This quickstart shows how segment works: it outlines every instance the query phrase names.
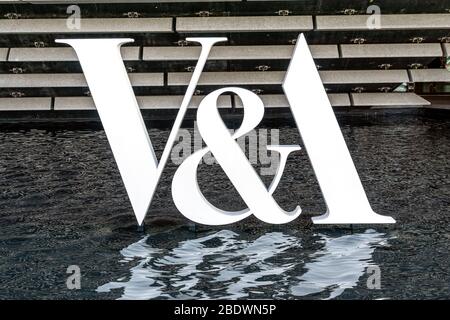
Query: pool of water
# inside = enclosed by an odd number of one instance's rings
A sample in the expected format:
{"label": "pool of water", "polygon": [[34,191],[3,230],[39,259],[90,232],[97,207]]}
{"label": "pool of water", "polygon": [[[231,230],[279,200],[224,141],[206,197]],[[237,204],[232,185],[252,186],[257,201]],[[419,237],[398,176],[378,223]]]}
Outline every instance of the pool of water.
{"label": "pool of water", "polygon": [[[205,299],[209,298],[352,299],[450,298],[450,119],[400,115],[356,120],[340,118],[341,127],[371,204],[376,212],[394,217],[398,222],[392,226],[345,226],[319,227],[311,224],[311,216],[323,213],[326,209],[305,150],[289,157],[284,175],[274,196],[284,209],[291,210],[299,203],[303,211],[297,220],[287,225],[269,226],[251,217],[235,225],[211,228],[199,226],[194,230],[177,211],[171,199],[170,182],[177,165],[169,163],[164,173],[146,221],[146,231],[137,233],[134,216],[104,133],[99,128],[43,128],[1,127],[0,132],[0,299],[24,298],[79,299]],[[200,187],[211,202],[224,209],[235,210],[245,208],[244,204],[218,165],[204,165],[199,170]],[[281,144],[302,144],[296,128],[281,126],[279,134]],[[77,265],[81,272],[81,289],[67,289],[67,267]],[[169,132],[164,129],[149,129],[156,152],[160,156]],[[373,277],[378,274],[380,281],[378,290]],[[263,176],[264,181],[269,184],[272,176]]]}

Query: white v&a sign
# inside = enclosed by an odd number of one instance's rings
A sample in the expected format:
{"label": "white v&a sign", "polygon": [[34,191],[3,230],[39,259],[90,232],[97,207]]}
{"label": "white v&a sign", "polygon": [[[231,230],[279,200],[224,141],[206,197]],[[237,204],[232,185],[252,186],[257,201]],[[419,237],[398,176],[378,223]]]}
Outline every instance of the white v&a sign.
{"label": "white v&a sign", "polygon": [[[300,206],[290,212],[283,210],[272,196],[280,181],[289,154],[301,148],[297,145],[274,145],[267,147],[280,154],[280,165],[270,186],[266,188],[235,140],[255,128],[264,116],[264,104],[256,94],[243,88],[227,87],[208,94],[201,102],[197,111],[197,122],[200,133],[207,146],[188,157],[177,169],[172,182],[172,195],[176,206],[183,215],[195,222],[208,225],[221,225],[233,223],[252,215],[265,222],[273,224],[289,223],[301,214]],[[228,40],[225,38],[187,38],[188,41],[201,43],[202,50],[161,158],[158,162],[120,53],[121,44],[134,41],[130,39],[64,39],[56,41],[72,46],[76,51],[122,178],[138,222],[142,224],[150,205],[156,188],[211,49],[214,44]],[[377,214],[372,210],[338,124],[305,39],[302,33],[298,39],[289,67],[282,85],[317,178],[327,206],[327,211],[324,215],[312,218],[315,224],[363,224],[396,223],[393,218]],[[204,196],[198,187],[197,167],[202,157],[210,150],[248,207],[240,211],[225,211],[212,205]],[[218,111],[217,99],[225,92],[232,92],[241,98],[244,109],[244,117],[240,128],[231,136]]]}

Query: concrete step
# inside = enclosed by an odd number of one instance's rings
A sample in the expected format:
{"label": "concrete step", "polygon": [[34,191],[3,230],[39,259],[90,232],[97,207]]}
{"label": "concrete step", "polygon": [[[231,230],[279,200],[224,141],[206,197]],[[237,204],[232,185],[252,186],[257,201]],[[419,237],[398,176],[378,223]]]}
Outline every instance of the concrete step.
{"label": "concrete step", "polygon": [[[329,101],[333,107],[359,107],[382,108],[417,107],[421,107],[426,106],[430,108],[437,108],[440,103],[435,100],[432,106],[429,101],[413,93],[353,93],[349,94],[328,94]],[[51,110],[52,99],[45,97],[23,97],[21,98],[0,98],[0,111],[26,111]],[[137,99],[140,108],[146,110],[157,110],[178,109],[184,96],[178,95],[176,96],[138,96]],[[60,111],[87,110],[95,110],[95,105],[91,97],[55,97],[53,110]],[[284,95],[259,95],[266,108],[289,108],[289,103]],[[230,95],[222,95],[219,99],[219,108],[230,109],[232,106],[232,101]],[[204,96],[194,96],[190,104],[190,108],[197,108]],[[441,105],[443,109],[450,109],[447,96],[447,100],[443,99]],[[235,97],[236,108],[242,108],[242,101],[237,97]]]}
{"label": "concrete step", "polygon": [[408,93],[351,93],[352,103],[353,107],[362,107],[385,108],[412,107],[421,107],[425,106],[430,105],[430,102],[414,93]]}

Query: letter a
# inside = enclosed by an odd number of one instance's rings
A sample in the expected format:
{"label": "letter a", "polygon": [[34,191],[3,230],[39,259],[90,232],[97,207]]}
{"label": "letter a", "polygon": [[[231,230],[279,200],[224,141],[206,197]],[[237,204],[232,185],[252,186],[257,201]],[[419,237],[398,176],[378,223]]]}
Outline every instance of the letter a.
{"label": "letter a", "polygon": [[283,88],[291,108],[292,112],[317,178],[327,206],[327,211],[324,215],[312,218],[315,224],[363,224],[396,223],[392,217],[379,215],[372,210],[331,106],[303,34],[300,34],[283,84]]}

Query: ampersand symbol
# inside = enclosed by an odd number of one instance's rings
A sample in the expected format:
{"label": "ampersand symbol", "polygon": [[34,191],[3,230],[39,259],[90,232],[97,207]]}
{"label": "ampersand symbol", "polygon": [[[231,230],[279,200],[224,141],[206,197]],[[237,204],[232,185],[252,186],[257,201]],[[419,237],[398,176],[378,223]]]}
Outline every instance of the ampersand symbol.
{"label": "ampersand symbol", "polygon": [[[215,225],[224,225],[239,221],[253,214],[259,219],[267,223],[276,224],[288,223],[298,217],[302,211],[298,205],[293,211],[288,212],[279,207],[272,195],[282,176],[288,155],[292,152],[300,149],[299,145],[268,146],[268,150],[277,151],[280,155],[280,165],[269,188],[266,187],[235,140],[253,130],[262,120],[264,113],[264,105],[260,98],[251,91],[240,88],[230,87],[217,90],[207,95],[201,102],[197,111],[197,122],[199,131],[207,147],[197,151],[186,159],[177,170],[172,181],[172,193],[175,204],[179,211],[189,219],[200,224]],[[197,168],[203,156],[210,150],[248,207],[240,211],[224,211],[212,205],[204,196],[199,187],[197,179]],[[239,129],[231,136],[218,111],[217,99],[225,92],[232,92],[239,96],[244,106],[244,114],[242,123]]]}

